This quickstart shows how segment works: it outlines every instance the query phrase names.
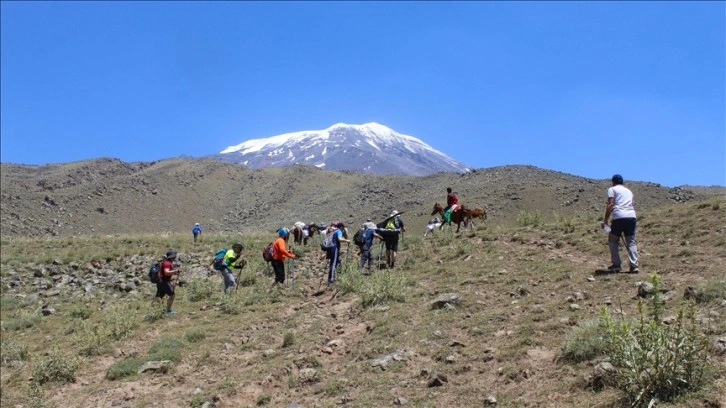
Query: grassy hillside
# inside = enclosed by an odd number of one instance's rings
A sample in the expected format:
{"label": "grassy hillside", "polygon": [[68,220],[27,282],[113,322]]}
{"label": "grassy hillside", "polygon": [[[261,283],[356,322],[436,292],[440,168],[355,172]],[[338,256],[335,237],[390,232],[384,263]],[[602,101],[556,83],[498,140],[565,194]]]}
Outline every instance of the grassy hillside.
{"label": "grassy hillside", "polygon": [[[28,406],[209,407],[271,406],[368,407],[402,404],[419,407],[480,406],[517,407],[619,407],[627,394],[612,385],[599,388],[593,376],[595,367],[613,353],[604,346],[603,309],[617,320],[637,322],[639,301],[639,284],[659,273],[665,301],[658,322],[677,323],[678,310],[687,304],[684,293],[693,294],[697,338],[704,340],[704,379],[702,387],[671,402],[658,402],[657,407],[718,407],[726,402],[726,356],[718,341],[726,336],[726,197],[640,210],[638,225],[641,274],[595,274],[609,263],[606,236],[597,226],[599,210],[544,217],[533,210],[520,209],[510,224],[483,223],[458,235],[447,231],[423,238],[422,231],[411,229],[403,238],[396,268],[362,276],[355,270],[356,250],[351,249],[338,283],[327,289],[321,278],[325,268],[317,236],[309,246],[295,248],[300,257],[294,264],[295,286],[269,292],[272,277],[259,252],[274,237],[271,233],[205,234],[201,243],[193,244],[188,234],[106,235],[54,238],[3,238],[0,268],[2,283],[2,407]],[[174,307],[178,314],[167,318],[148,305],[155,287],[144,279],[150,261],[169,247],[178,249],[184,273]],[[241,274],[241,287],[225,297],[220,276],[208,273],[207,265],[216,248],[243,241],[248,264]],[[136,372],[146,361],[169,361],[156,371]],[[438,307],[431,302],[444,294],[455,294],[460,300]]]}

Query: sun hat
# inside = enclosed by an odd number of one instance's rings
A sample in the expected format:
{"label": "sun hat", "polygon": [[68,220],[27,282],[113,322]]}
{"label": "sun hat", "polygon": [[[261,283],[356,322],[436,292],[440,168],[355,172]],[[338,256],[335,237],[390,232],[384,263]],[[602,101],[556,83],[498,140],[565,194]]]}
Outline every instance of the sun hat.
{"label": "sun hat", "polygon": [[289,233],[289,231],[285,228],[280,228],[277,232],[280,237],[284,237],[288,235]]}
{"label": "sun hat", "polygon": [[195,226],[199,226],[200,224],[199,223],[195,223]]}
{"label": "sun hat", "polygon": [[394,210],[393,210],[391,214],[391,216],[395,216],[398,215],[398,211]]}

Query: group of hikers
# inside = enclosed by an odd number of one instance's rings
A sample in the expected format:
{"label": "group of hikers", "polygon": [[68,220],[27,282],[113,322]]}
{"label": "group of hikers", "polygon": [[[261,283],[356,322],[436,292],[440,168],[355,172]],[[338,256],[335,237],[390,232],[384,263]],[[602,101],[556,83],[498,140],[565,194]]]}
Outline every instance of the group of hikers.
{"label": "group of hikers", "polygon": [[[619,250],[620,239],[623,238],[628,255],[630,273],[639,273],[637,244],[635,236],[636,226],[636,218],[633,193],[623,185],[623,177],[616,173],[611,179],[612,186],[608,188],[606,210],[600,225],[609,233],[608,241],[612,264],[606,270],[610,272],[621,272],[622,266]],[[372,251],[376,237],[385,247],[387,268],[395,268],[400,235],[406,230],[398,211],[394,210],[388,218],[381,223],[377,224],[368,219],[361,227],[354,240],[360,251],[358,270],[368,274],[372,272],[374,263]],[[341,264],[341,244],[350,244],[345,223],[333,221],[327,228],[321,247],[325,252],[327,263],[327,281],[329,285],[336,282],[336,273]],[[285,259],[291,259],[293,269],[296,256],[293,249],[288,249],[287,244],[291,231],[283,227],[276,230],[277,236],[272,244],[270,263],[274,272],[274,279],[271,288],[284,284],[286,275],[285,268]],[[175,284],[171,282],[173,277],[182,271],[173,264],[178,254],[171,248],[161,262],[156,294],[151,305],[167,296],[166,314],[174,314],[172,307],[175,295]],[[241,256],[244,246],[240,243],[236,243],[210,265],[220,272],[223,279],[226,293],[237,284],[232,269],[242,269],[247,263]],[[451,224],[451,213],[459,209],[458,196],[451,188],[447,188],[447,206],[443,211],[444,223]],[[197,222],[193,229],[193,238],[195,243],[201,234],[201,228]],[[429,221],[430,225],[439,219]],[[349,251],[349,247],[346,252],[346,261]]]}

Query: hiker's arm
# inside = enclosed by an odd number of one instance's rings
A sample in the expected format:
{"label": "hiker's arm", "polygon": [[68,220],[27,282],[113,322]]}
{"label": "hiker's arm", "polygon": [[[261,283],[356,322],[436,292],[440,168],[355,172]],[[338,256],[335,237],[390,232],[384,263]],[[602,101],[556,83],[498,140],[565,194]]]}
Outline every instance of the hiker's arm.
{"label": "hiker's arm", "polygon": [[604,223],[607,224],[610,216],[611,215],[614,208],[614,198],[609,196],[608,201],[606,207],[606,211],[603,220]]}

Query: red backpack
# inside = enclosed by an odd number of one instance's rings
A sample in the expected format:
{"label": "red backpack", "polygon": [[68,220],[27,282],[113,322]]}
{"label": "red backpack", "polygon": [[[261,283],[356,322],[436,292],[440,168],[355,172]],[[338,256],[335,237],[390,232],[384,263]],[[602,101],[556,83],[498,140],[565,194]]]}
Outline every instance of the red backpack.
{"label": "red backpack", "polygon": [[273,258],[273,246],[274,242],[272,242],[262,250],[262,254],[263,258],[266,262],[270,262]]}

